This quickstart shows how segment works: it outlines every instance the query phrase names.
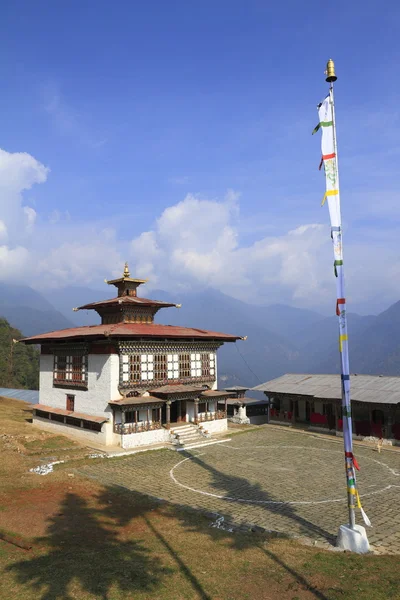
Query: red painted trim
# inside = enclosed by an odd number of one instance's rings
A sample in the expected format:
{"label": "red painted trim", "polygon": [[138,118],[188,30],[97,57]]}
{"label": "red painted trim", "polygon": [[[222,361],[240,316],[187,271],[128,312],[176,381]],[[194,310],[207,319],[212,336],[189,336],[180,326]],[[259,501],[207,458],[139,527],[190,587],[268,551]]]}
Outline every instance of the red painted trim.
{"label": "red painted trim", "polygon": [[92,354],[116,354],[119,352],[118,351],[115,345],[111,344],[91,344],[89,349],[89,353]]}
{"label": "red painted trim", "polygon": [[337,298],[336,308],[336,312],[337,316],[340,316],[339,304],[343,304],[344,305],[346,301],[345,298],[339,298],[338,300]]}
{"label": "red painted trim", "polygon": [[353,462],[354,467],[358,470],[360,470],[359,464],[358,463],[352,452],[345,452],[345,457],[347,458],[351,458]]}
{"label": "red painted trim", "polygon": [[336,157],[336,154],[335,153],[324,155],[322,156],[323,160],[326,160],[331,159]]}

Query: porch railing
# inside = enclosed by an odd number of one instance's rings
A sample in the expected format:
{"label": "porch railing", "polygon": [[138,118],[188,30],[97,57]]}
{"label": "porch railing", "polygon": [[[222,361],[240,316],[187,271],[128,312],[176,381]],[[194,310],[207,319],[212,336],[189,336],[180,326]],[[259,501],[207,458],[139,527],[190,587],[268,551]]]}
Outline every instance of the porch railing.
{"label": "porch railing", "polygon": [[114,433],[126,435],[127,434],[140,433],[160,429],[162,428],[161,422],[156,421],[150,422],[144,421],[146,422],[132,423],[127,423],[123,424],[119,423],[114,424]]}
{"label": "porch railing", "polygon": [[204,422],[227,418],[227,414],[226,411],[222,410],[218,410],[218,411],[211,413],[200,413],[198,416],[197,421],[200,422]]}

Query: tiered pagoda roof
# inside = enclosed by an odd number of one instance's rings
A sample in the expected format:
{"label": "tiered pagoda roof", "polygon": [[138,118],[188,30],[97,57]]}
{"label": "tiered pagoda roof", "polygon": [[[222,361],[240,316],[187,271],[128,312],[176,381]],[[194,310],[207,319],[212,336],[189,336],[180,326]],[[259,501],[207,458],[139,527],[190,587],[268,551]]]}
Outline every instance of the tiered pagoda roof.
{"label": "tiered pagoda roof", "polygon": [[41,334],[23,339],[24,342],[33,344],[69,341],[121,340],[152,339],[214,340],[218,342],[234,342],[242,337],[200,329],[177,326],[163,325],[154,323],[154,316],[161,308],[174,307],[178,308],[182,305],[138,297],[137,288],[147,280],[131,278],[128,266],[126,262],[123,277],[105,282],[118,288],[118,293],[117,297],[84,305],[73,310],[95,310],[101,318],[101,325],[75,327]]}
{"label": "tiered pagoda roof", "polygon": [[162,308],[171,307],[175,307],[180,308],[177,304],[137,297],[137,288],[146,282],[146,280],[131,278],[127,262],[126,262],[122,278],[106,281],[107,284],[116,286],[118,293],[117,297],[110,299],[87,304],[73,310],[95,310],[101,318],[102,324],[129,323],[153,323],[155,314]]}

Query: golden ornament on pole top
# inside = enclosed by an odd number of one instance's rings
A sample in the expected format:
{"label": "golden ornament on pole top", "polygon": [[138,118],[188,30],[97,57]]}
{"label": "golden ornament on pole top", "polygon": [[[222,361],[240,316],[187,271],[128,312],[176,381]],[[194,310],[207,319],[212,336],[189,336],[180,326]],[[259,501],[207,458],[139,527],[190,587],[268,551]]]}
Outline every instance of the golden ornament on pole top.
{"label": "golden ornament on pole top", "polygon": [[327,75],[326,80],[328,83],[334,82],[338,79],[335,73],[335,67],[333,59],[329,59],[327,63],[327,67],[325,73]]}

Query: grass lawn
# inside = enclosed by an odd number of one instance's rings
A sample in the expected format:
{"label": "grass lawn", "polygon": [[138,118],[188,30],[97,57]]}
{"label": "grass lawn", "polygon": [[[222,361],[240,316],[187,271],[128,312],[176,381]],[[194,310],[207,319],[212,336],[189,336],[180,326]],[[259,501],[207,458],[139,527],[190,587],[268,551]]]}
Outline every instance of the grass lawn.
{"label": "grass lawn", "polygon": [[400,598],[399,557],[363,556],[324,551],[281,539],[268,539],[265,535],[231,533],[210,527],[211,519],[203,515],[116,488],[106,488],[91,480],[71,475],[72,463],[61,464],[53,474],[43,477],[29,473],[29,467],[38,465],[40,459],[83,458],[87,451],[63,437],[44,434],[25,421],[29,416],[27,404],[0,399],[0,530],[32,544],[32,550],[24,550],[8,542],[0,541],[0,599],[40,600],[105,599],[225,600],[266,599],[299,600],[313,599],[386,600]]}

